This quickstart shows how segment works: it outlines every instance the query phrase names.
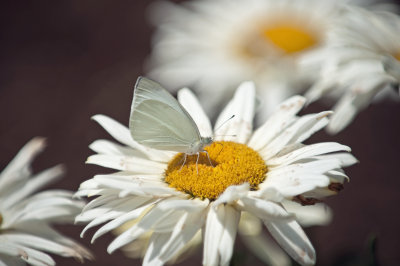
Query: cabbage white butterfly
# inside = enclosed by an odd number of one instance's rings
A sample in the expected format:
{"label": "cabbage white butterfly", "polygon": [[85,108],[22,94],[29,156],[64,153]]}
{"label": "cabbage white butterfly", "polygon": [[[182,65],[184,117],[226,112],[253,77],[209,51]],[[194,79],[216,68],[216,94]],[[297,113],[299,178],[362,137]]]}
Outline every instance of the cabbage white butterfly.
{"label": "cabbage white butterfly", "polygon": [[187,155],[198,154],[197,161],[199,158],[199,153],[204,151],[204,148],[212,143],[212,137],[202,137],[196,124],[190,115],[178,101],[166,90],[158,83],[144,77],[139,77],[136,82],[130,116],[129,127],[131,135],[136,142],[145,146],[156,149],[180,152],[185,154],[185,162]]}

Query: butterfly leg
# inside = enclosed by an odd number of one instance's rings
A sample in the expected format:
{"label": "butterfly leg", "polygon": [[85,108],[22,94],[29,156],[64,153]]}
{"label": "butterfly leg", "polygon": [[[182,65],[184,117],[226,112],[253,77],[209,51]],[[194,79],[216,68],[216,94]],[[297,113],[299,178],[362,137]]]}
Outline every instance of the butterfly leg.
{"label": "butterfly leg", "polygon": [[209,154],[206,150],[202,151],[205,152],[209,161],[210,164],[213,168],[214,166],[211,161]]}
{"label": "butterfly leg", "polygon": [[197,157],[196,164],[197,176],[198,174],[198,163],[200,155],[200,152],[197,152]]}
{"label": "butterfly leg", "polygon": [[185,152],[183,164],[181,166],[179,170],[180,171],[181,171],[186,162],[187,156],[187,155]]}

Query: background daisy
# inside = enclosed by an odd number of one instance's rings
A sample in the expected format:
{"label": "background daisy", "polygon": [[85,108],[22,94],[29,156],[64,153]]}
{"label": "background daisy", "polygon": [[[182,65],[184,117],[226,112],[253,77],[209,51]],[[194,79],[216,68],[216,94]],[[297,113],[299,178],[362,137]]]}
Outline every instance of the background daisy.
{"label": "background daisy", "polygon": [[24,146],[16,156],[0,174],[0,265],[23,265],[27,263],[33,265],[55,265],[55,261],[46,253],[51,253],[66,257],[72,257],[81,262],[85,259],[93,259],[91,253],[84,247],[67,237],[62,235],[50,226],[56,224],[72,223],[76,214],[80,212],[83,205],[80,201],[72,200],[72,193],[64,190],[51,190],[36,192],[45,185],[58,179],[63,172],[62,166],[56,166],[32,176],[30,165],[36,154],[44,148],[44,138],[35,138]]}
{"label": "background daisy", "polygon": [[151,10],[151,17],[157,28],[153,41],[153,48],[148,67],[150,76],[166,85],[169,89],[189,86],[197,89],[200,99],[204,100],[206,109],[212,113],[221,101],[230,99],[236,86],[244,80],[252,80],[256,83],[259,95],[262,101],[261,121],[263,121],[278,104],[286,98],[303,90],[313,81],[320,66],[307,67],[298,65],[310,57],[324,45],[327,32],[342,11],[346,1],[285,0],[281,1],[267,0],[233,1],[225,0],[219,1],[205,0],[203,1],[187,1],[177,5],[166,1],[153,6]]}
{"label": "background daisy", "polygon": [[348,9],[342,20],[337,24],[327,38],[327,43],[320,55],[313,58],[315,65],[321,65],[321,78],[312,87],[306,95],[310,101],[314,101],[326,95],[338,101],[334,107],[335,113],[330,124],[327,128],[330,133],[337,133],[347,126],[355,117],[357,113],[367,107],[378,96],[388,96],[398,101],[398,89],[400,77],[400,17],[396,14],[386,11],[370,11],[360,8],[353,7]]}
{"label": "background daisy", "polygon": [[[301,144],[308,138],[327,124],[330,111],[296,117],[306,100],[300,96],[293,97],[282,103],[265,124],[252,133],[252,125],[255,109],[255,88],[252,82],[245,82],[238,89],[233,99],[222,112],[216,123],[216,129],[234,113],[234,118],[219,129],[214,143],[205,148],[216,167],[211,166],[203,153],[198,164],[195,156],[191,156],[182,167],[183,154],[154,150],[137,144],[131,137],[128,129],[110,118],[99,115],[94,117],[113,137],[124,145],[104,140],[95,141],[90,147],[98,153],[89,157],[87,162],[115,169],[120,171],[109,175],[97,175],[81,184],[77,196],[96,197],[84,209],[75,221],[88,223],[82,233],[95,226],[102,225],[93,236],[92,241],[128,222],[134,222],[107,247],[109,254],[147,234],[151,234],[143,261],[143,265],[162,265],[173,259],[201,229],[203,237],[203,265],[228,265],[233,253],[233,247],[242,211],[246,212],[260,220],[283,249],[296,261],[305,265],[314,264],[316,260],[314,249],[298,222],[295,214],[302,211],[287,212],[285,199],[289,210],[294,210],[303,205],[313,205],[325,196],[337,194],[347,177],[341,168],[356,163],[355,158],[348,153],[350,148],[336,143]],[[187,88],[178,92],[178,99],[192,116],[203,136],[213,135],[210,122],[194,95]],[[265,254],[275,259],[270,250],[264,250]],[[293,201],[298,203],[295,208],[289,208]]]}

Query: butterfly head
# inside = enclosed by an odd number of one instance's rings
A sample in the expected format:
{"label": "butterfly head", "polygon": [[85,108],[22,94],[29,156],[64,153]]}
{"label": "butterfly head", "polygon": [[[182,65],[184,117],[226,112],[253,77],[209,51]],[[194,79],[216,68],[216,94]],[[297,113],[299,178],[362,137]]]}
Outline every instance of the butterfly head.
{"label": "butterfly head", "polygon": [[201,143],[203,146],[203,148],[209,145],[213,142],[213,137],[201,137]]}

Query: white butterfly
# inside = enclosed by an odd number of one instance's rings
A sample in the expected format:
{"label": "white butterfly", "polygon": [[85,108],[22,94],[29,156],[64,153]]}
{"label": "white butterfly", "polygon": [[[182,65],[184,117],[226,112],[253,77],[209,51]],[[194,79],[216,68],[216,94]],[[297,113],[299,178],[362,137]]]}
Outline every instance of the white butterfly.
{"label": "white butterfly", "polygon": [[204,148],[212,143],[212,137],[202,137],[196,124],[190,115],[178,101],[167,91],[159,84],[144,77],[139,77],[136,83],[134,93],[130,116],[129,126],[131,134],[134,140],[143,145],[154,149],[180,152],[185,153],[185,162],[186,160],[186,155],[198,154],[204,151]]}

